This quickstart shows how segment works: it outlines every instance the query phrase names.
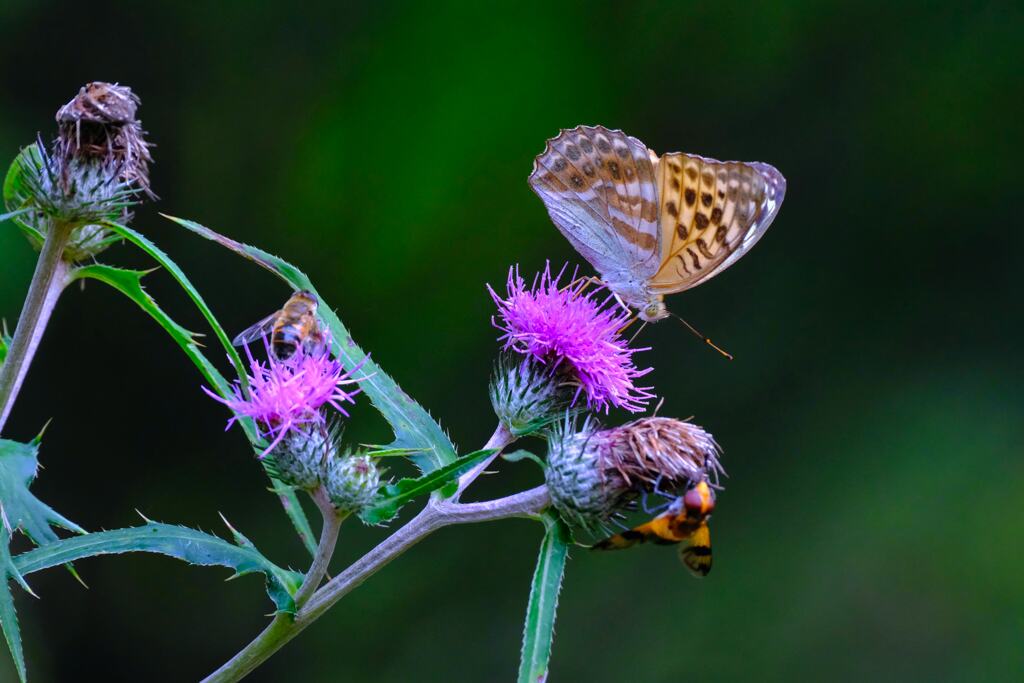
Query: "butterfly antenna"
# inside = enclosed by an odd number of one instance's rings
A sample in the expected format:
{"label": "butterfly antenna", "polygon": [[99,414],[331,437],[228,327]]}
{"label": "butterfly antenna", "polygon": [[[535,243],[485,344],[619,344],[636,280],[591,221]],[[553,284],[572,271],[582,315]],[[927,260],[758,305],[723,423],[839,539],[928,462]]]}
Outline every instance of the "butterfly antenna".
{"label": "butterfly antenna", "polygon": [[695,328],[679,315],[670,312],[671,315],[677,319],[695,335],[723,356],[730,360],[735,359],[732,355],[717,345],[709,338]]}

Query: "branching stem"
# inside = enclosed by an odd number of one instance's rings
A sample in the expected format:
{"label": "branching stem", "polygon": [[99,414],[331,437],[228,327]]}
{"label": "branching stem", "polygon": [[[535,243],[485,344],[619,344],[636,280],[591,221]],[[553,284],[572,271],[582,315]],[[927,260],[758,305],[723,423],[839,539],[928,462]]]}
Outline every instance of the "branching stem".
{"label": "branching stem", "polygon": [[5,425],[52,312],[61,293],[68,281],[69,265],[62,257],[74,226],[55,221],[47,231],[10,348],[0,370],[0,434]]}
{"label": "branching stem", "polygon": [[218,670],[205,679],[203,683],[224,683],[238,681],[256,668],[318,618],[343,597],[401,554],[431,533],[443,527],[458,524],[491,521],[513,517],[534,517],[551,503],[546,486],[541,486],[496,500],[468,504],[431,500],[418,515],[314,593],[293,617],[278,614],[262,633]]}
{"label": "branching stem", "polygon": [[311,565],[302,584],[294,596],[296,607],[300,609],[314,593],[327,573],[330,561],[333,556],[341,525],[347,515],[341,514],[335,509],[322,486],[314,490],[311,495],[321,512],[323,519],[323,524],[319,543]]}

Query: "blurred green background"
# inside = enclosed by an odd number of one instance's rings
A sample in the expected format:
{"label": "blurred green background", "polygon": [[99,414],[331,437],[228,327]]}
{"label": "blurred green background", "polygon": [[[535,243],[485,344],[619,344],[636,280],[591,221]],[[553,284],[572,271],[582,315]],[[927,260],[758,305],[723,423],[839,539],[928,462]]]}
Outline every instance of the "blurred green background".
{"label": "blurred green background", "polygon": [[[737,356],[727,363],[670,320],[643,331],[665,415],[693,416],[723,443],[729,477],[714,518],[715,570],[704,582],[689,578],[671,549],[648,547],[607,556],[573,551],[561,600],[551,681],[810,680],[1020,681],[1024,667],[1024,444],[1020,306],[1024,12],[1010,3],[520,3],[486,7],[457,3],[62,3],[7,0],[0,9],[0,158],[54,129],[53,114],[87,80],[119,81],[136,89],[154,148],[153,186],[162,201],[140,208],[134,224],[179,260],[232,332],[278,307],[288,292],[263,271],[171,225],[157,211],[185,216],[286,257],[306,269],[364,346],[471,451],[493,431],[485,387],[496,346],[485,282],[501,283],[513,262],[530,271],[577,258],[525,183],[534,156],[558,129],[584,123],[623,128],[655,149],[772,162],[788,177],[786,204],[764,241],[726,275],[670,301],[670,305]],[[136,524],[136,508],[151,518],[223,532],[220,511],[278,563],[304,568],[305,556],[239,432],[222,432],[226,412],[201,393],[199,375],[156,325],[112,291],[94,283],[64,294],[4,436],[27,440],[51,417],[36,494],[90,530]],[[252,676],[253,681],[504,681],[514,677],[528,587],[541,528],[525,520],[440,531],[364,585]],[[261,629],[270,606],[255,576],[223,585],[224,572],[142,555],[79,562],[87,591],[60,570],[31,577],[40,601],[16,592],[33,680],[192,680],[213,670]],[[14,325],[35,257],[14,227],[0,224],[0,315]],[[201,321],[166,274],[150,275],[148,290],[183,323],[203,332]],[[536,484],[537,471],[519,462],[478,486],[482,497]],[[347,524],[333,571],[360,555],[384,533]],[[349,425],[352,440],[383,441],[388,429],[363,403]],[[105,262],[146,266],[146,259],[123,247],[104,255]]]}

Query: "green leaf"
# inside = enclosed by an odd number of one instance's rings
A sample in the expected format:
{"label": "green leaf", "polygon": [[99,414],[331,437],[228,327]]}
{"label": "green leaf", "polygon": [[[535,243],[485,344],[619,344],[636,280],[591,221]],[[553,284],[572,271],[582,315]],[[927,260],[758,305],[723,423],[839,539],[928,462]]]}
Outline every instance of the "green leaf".
{"label": "green leaf", "polygon": [[493,449],[478,451],[459,458],[447,465],[418,478],[404,478],[383,488],[383,493],[373,505],[359,514],[362,520],[369,524],[378,524],[392,519],[403,505],[420,496],[437,490],[454,481],[478,463],[497,451]]}
{"label": "green leaf", "polygon": [[411,458],[426,473],[453,462],[456,457],[455,448],[445,433],[429,413],[411,398],[356,345],[346,327],[319,294],[307,276],[293,265],[260,249],[225,237],[195,222],[170,216],[164,216],[180,225],[239,254],[272,272],[296,289],[306,289],[316,294],[320,301],[319,313],[331,333],[335,353],[349,372],[362,363],[359,373],[363,376],[360,385],[375,407],[391,425],[396,439],[389,447],[417,449],[419,453]]}
{"label": "green leaf", "polygon": [[3,216],[0,220],[12,219],[15,224],[37,248],[44,243],[44,235],[30,223],[18,217],[33,210],[26,205],[29,201],[30,194],[25,179],[25,168],[41,168],[43,161],[38,146],[33,144],[22,149],[12,162],[5,177],[3,185],[3,197],[5,206],[9,212]]}
{"label": "green leaf", "polygon": [[114,222],[105,222],[104,226],[140,248],[170,273],[194,303],[209,325],[234,366],[241,380],[245,383],[246,373],[246,368],[237,350],[232,344],[223,328],[201,295],[178,265],[163,251],[143,235],[131,228]]}
{"label": "green leaf", "polygon": [[12,578],[28,592],[33,593],[12,559],[8,547],[14,531],[21,530],[37,545],[44,548],[61,542],[52,527],[57,526],[85,535],[85,530],[58,513],[33,495],[28,489],[38,471],[39,436],[33,442],[25,444],[0,438],[0,582],[0,623],[20,677],[24,682],[26,675],[20,632],[9,582]]}
{"label": "green leaf", "polygon": [[[225,398],[233,393],[228,382],[199,349],[195,341],[195,334],[180,325],[170,318],[143,289],[140,279],[150,271],[127,270],[99,264],[94,264],[77,268],[72,273],[72,279],[91,278],[107,283],[127,296],[158,322],[178,344],[211,385]],[[317,544],[309,522],[294,491],[271,476],[272,489],[277,495],[304,545],[311,554],[315,553]],[[255,449],[262,450],[261,441],[250,420],[240,421]]]}
{"label": "green leaf", "polygon": [[25,589],[29,590],[20,573],[16,568],[11,559],[9,548],[10,537],[5,527],[0,523],[0,579],[4,583],[0,588],[0,621],[8,647],[13,658],[20,681],[26,681],[26,670],[19,624],[9,583],[10,578],[17,580]]}
{"label": "green leaf", "polygon": [[528,460],[534,462],[542,471],[546,469],[546,464],[541,458],[529,451],[520,449],[510,453],[503,453],[501,458],[509,462],[517,462],[523,460]]}
{"label": "green leaf", "polygon": [[5,325],[0,331],[0,366],[2,366],[8,352],[12,339],[7,333]]}
{"label": "green leaf", "polygon": [[236,543],[232,543],[217,536],[186,527],[149,521],[143,526],[91,533],[85,536],[66,539],[20,554],[14,558],[14,565],[20,573],[27,574],[79,559],[101,555],[144,552],[166,555],[198,566],[223,566],[235,570],[230,579],[252,573],[265,574],[267,592],[279,612],[295,613],[293,597],[303,578],[302,574],[281,568],[259,553],[250,541],[231,528]]}
{"label": "green leaf", "polygon": [[230,395],[230,385],[220,372],[210,362],[200,350],[195,339],[197,335],[177,323],[163,311],[142,287],[141,279],[151,271],[128,270],[100,264],[93,264],[73,269],[70,280],[86,278],[96,279],[113,287],[127,296],[162,326],[196,366],[207,381],[223,396]]}
{"label": "green leaf", "polygon": [[555,512],[548,510],[542,516],[546,531],[540,550],[528,602],[518,678],[518,683],[543,683],[547,677],[558,601],[570,540],[569,529]]}

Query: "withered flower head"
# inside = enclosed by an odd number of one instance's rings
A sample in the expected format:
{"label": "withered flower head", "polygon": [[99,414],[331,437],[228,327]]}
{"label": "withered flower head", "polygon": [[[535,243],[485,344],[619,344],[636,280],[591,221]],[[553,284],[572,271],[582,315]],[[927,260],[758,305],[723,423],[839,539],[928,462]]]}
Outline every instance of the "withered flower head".
{"label": "withered flower head", "polygon": [[712,435],[696,425],[689,422],[667,417],[649,417],[636,420],[606,432],[607,448],[609,455],[608,462],[630,487],[648,489],[660,479],[668,487],[680,487],[708,478],[717,483],[720,475],[724,473],[718,458],[720,450]]}
{"label": "withered flower head", "polygon": [[91,82],[82,87],[75,97],[59,109],[56,115],[58,134],[54,152],[64,171],[63,180],[69,183],[70,168],[75,160],[94,160],[115,167],[122,181],[136,186],[153,198],[149,183],[148,166],[152,160],[142,127],[136,116],[140,100],[129,87],[102,82]]}
{"label": "withered flower head", "polygon": [[94,257],[117,239],[103,224],[109,222],[127,223],[142,192],[155,199],[150,189],[148,169],[152,159],[141,125],[136,116],[139,100],[129,87],[95,81],[83,87],[75,97],[57,111],[58,135],[49,150],[41,140],[23,149],[15,160],[4,186],[4,199],[7,210],[19,214],[13,218],[36,248],[40,248],[51,227],[58,225],[72,229],[62,255],[65,260],[75,262]]}
{"label": "withered flower head", "polygon": [[590,531],[601,531],[618,509],[641,494],[653,491],[656,485],[660,490],[680,490],[706,479],[716,482],[723,471],[718,461],[719,448],[711,435],[698,426],[677,419],[652,417],[640,419],[612,429],[600,429],[588,418],[579,430],[570,418],[553,431],[549,441],[548,463],[546,482],[554,505],[569,523]]}

